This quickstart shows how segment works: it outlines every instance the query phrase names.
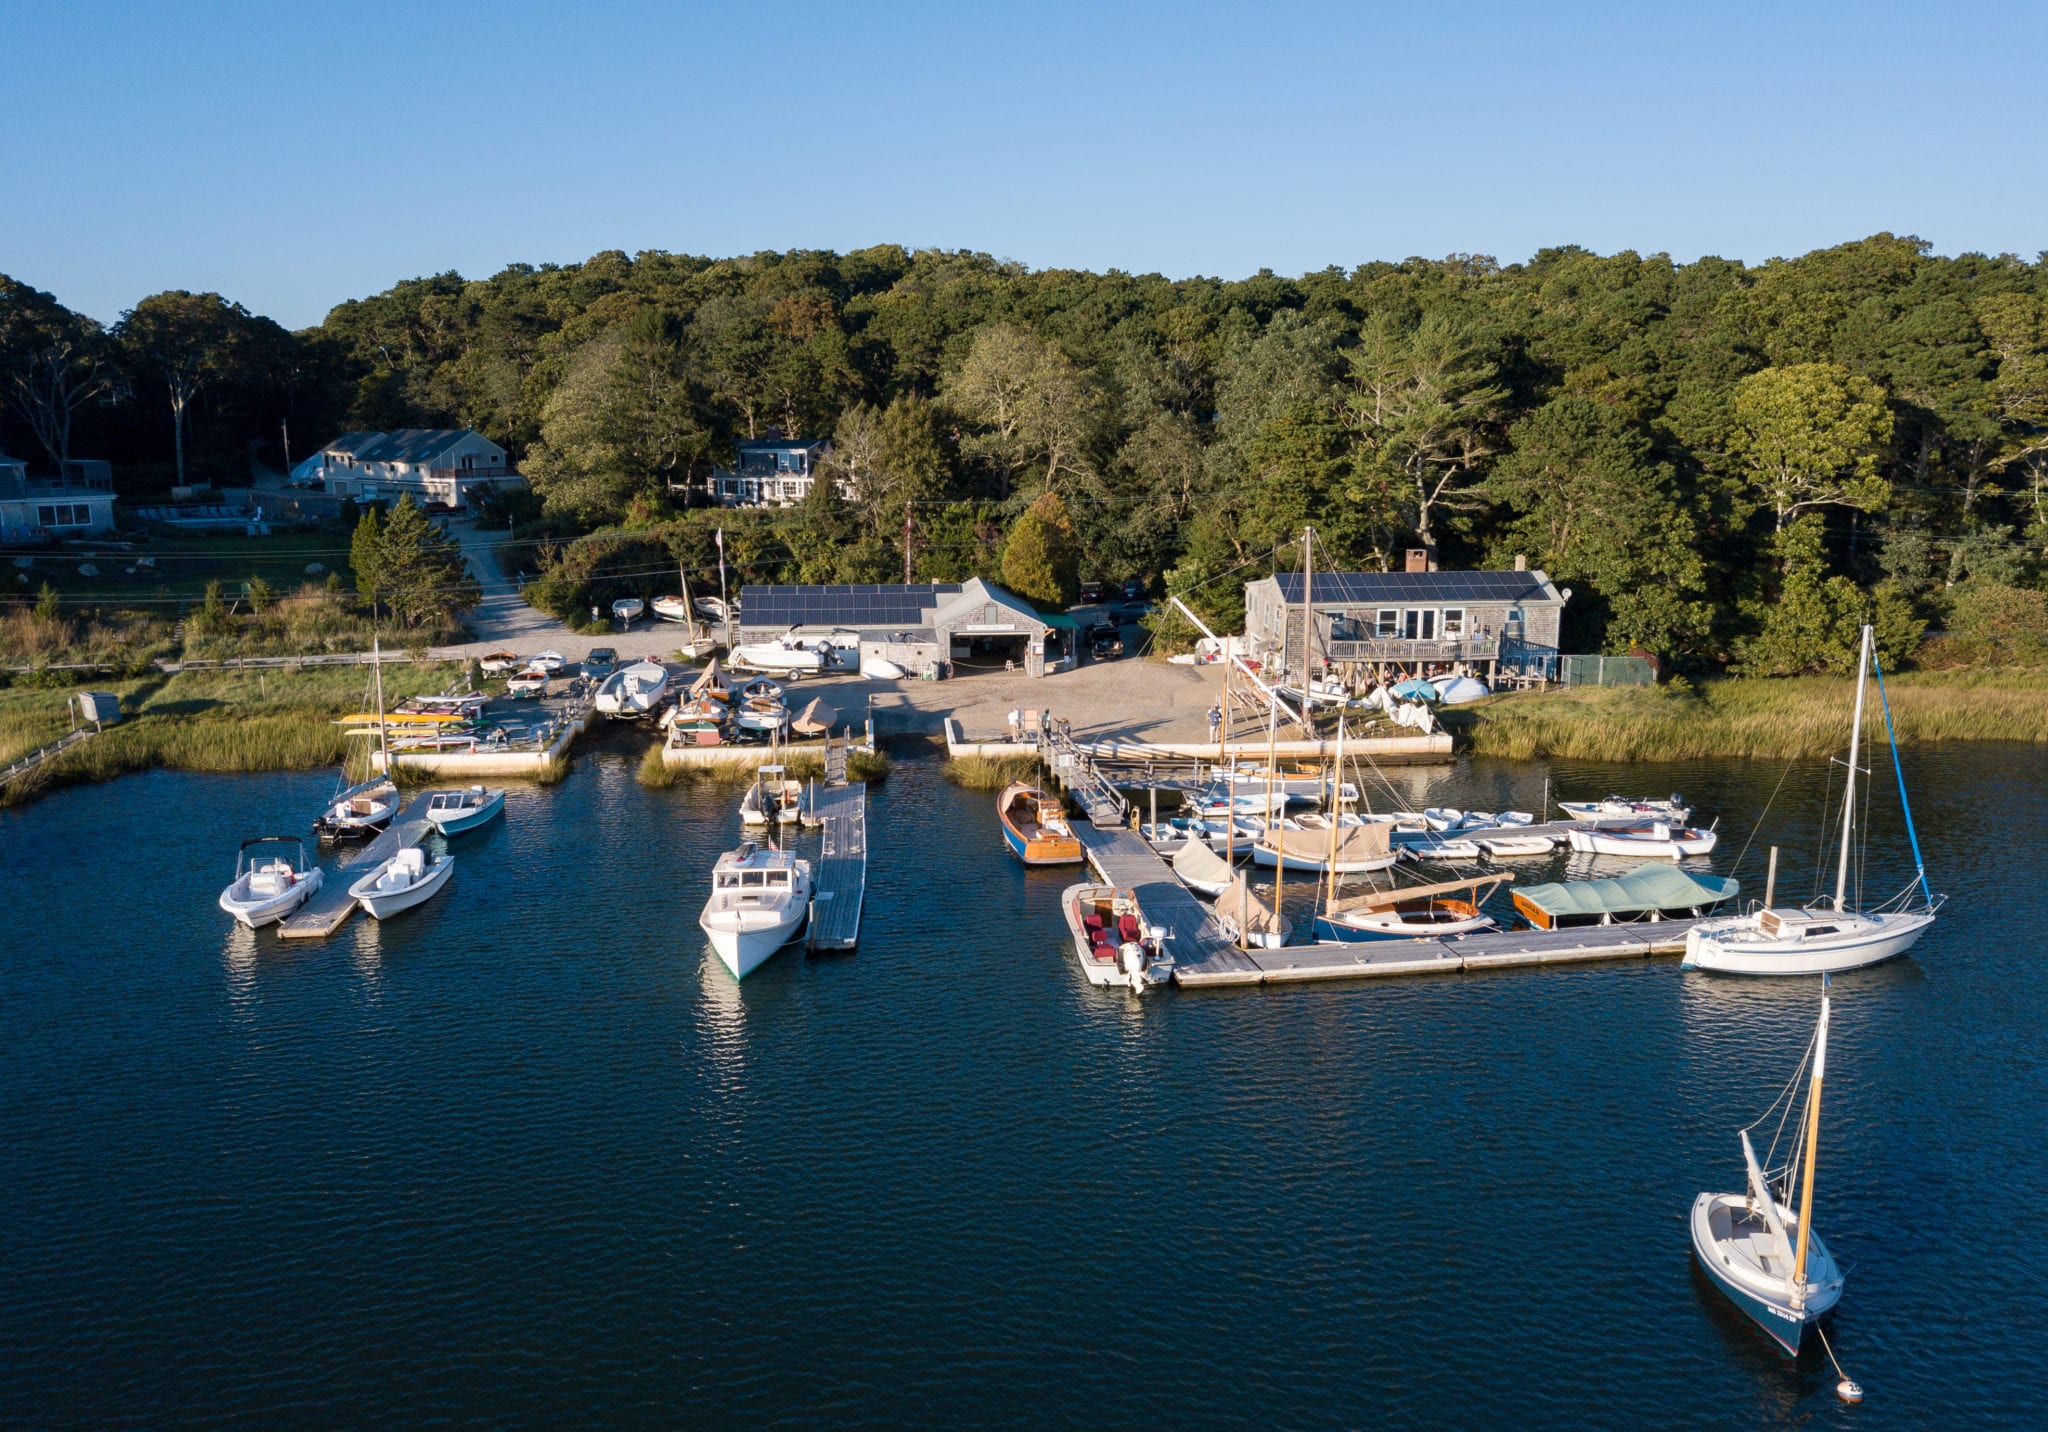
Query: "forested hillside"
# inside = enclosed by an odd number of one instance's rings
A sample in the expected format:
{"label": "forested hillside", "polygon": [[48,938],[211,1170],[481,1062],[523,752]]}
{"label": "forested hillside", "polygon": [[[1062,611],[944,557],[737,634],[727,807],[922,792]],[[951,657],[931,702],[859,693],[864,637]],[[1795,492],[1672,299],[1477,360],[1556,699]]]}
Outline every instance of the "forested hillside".
{"label": "forested hillside", "polygon": [[1000,571],[1005,535],[1031,501],[1051,491],[1070,516],[1085,572],[1161,578],[1228,618],[1237,583],[1218,576],[1299,560],[1283,545],[1314,521],[1334,561],[1371,569],[1432,543],[1443,565],[1507,564],[1518,552],[1573,590],[1566,646],[1587,651],[1641,646],[1684,663],[1794,672],[1839,664],[1856,620],[1873,613],[1894,656],[1910,651],[1927,623],[1954,629],[1948,659],[2010,659],[2041,639],[2048,469],[2048,270],[2015,257],[1933,257],[1919,240],[1884,235],[1763,266],[1555,249],[1510,266],[1477,255],[1232,281],[1030,270],[981,255],[882,248],[725,259],[606,252],[571,267],[514,267],[483,281],[445,273],[339,306],[319,328],[292,335],[211,295],[156,295],[104,334],[23,285],[0,279],[0,341],[10,401],[0,445],[39,459],[59,446],[127,465],[123,481],[168,482],[180,432],[195,479],[241,480],[251,451],[280,462],[286,426],[297,457],[344,427],[474,425],[514,451],[541,496],[534,567],[590,595],[609,570],[644,571],[650,555],[705,561],[710,522],[683,518],[673,484],[698,484],[736,439],[770,430],[828,436],[860,500],[725,522],[753,579],[895,581],[910,563],[927,578]]}

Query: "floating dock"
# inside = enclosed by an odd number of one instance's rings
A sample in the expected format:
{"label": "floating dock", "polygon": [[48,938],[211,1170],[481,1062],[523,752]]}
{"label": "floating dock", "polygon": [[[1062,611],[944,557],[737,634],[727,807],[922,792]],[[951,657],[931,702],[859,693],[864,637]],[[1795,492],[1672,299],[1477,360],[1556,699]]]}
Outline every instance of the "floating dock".
{"label": "floating dock", "polygon": [[822,827],[822,847],[813,872],[813,891],[807,939],[811,951],[846,951],[857,945],[864,895],[867,853],[865,823],[866,788],[862,783],[819,783],[806,792],[809,811],[805,822]]}
{"label": "floating dock", "polygon": [[1147,924],[1165,928],[1165,951],[1175,959],[1176,971],[1188,966],[1217,971],[1236,970],[1250,975],[1234,982],[1257,982],[1261,975],[1244,952],[1238,950],[1210,909],[1197,900],[1135,830],[1076,824],[1074,830],[1094,871],[1103,882],[1132,892]]}
{"label": "floating dock", "polygon": [[355,900],[348,892],[349,885],[374,865],[388,859],[400,850],[418,845],[431,827],[424,814],[432,792],[423,792],[395,817],[384,831],[344,860],[313,898],[279,925],[277,934],[284,939],[317,939],[331,937],[359,909]]}

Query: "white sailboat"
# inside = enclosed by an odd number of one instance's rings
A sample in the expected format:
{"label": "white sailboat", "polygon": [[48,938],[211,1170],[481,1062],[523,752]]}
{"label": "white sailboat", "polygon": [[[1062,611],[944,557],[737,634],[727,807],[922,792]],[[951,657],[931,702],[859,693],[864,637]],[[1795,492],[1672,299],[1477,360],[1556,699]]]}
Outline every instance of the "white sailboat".
{"label": "white sailboat", "polygon": [[744,978],[800,933],[807,918],[811,892],[810,864],[787,853],[746,842],[737,850],[723,854],[714,867],[712,892],[700,915],[700,924],[720,959],[736,978]]}
{"label": "white sailboat", "polygon": [[1895,740],[1891,739],[1893,763],[1916,870],[1914,881],[1883,905],[1863,913],[1849,909],[1847,894],[1856,818],[1856,794],[1867,678],[1873,664],[1873,631],[1867,624],[1863,630],[1844,799],[1836,885],[1831,903],[1814,902],[1798,909],[1770,905],[1745,915],[1701,923],[1688,933],[1683,967],[1754,975],[1802,975],[1835,973],[1869,966],[1905,952],[1933,925],[1941,901],[1932,894],[1917,845]]}
{"label": "white sailboat", "polygon": [[[1807,1330],[1820,1322],[1839,1303],[1845,1276],[1812,1225],[1814,1182],[1830,1014],[1829,999],[1824,989],[1813,1047],[1807,1106],[1789,1156],[1776,1185],[1758,1158],[1746,1128],[1740,1135],[1747,1175],[1744,1193],[1700,1193],[1690,1213],[1690,1231],[1695,1254],[1708,1277],[1786,1353],[1797,1355]],[[1791,1209],[1796,1181],[1798,1210]]]}

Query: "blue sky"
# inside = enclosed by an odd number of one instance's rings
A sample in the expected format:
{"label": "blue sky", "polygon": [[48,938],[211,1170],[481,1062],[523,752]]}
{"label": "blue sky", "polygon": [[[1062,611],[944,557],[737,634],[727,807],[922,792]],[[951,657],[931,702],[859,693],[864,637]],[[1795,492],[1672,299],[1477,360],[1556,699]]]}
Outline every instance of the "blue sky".
{"label": "blue sky", "polygon": [[317,322],[333,303],[441,269],[482,277],[510,262],[572,262],[604,248],[725,254],[889,243],[981,250],[1032,264],[1237,277],[1466,250],[1515,261],[1551,243],[1762,260],[1886,230],[1917,233],[1944,253],[2048,250],[2048,114],[2038,96],[2048,5],[1399,5],[796,4],[712,8],[678,3],[138,4],[27,3],[1,8],[0,268],[105,321],[159,288],[215,289],[293,327]]}

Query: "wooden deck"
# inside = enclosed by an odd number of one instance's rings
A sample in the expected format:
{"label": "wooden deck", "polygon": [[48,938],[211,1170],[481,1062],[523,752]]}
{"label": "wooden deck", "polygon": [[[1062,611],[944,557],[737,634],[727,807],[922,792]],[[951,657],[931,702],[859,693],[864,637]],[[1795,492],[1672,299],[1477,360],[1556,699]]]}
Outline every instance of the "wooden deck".
{"label": "wooden deck", "polygon": [[350,884],[373,866],[403,849],[418,845],[431,827],[424,814],[432,792],[422,792],[392,820],[382,833],[345,858],[337,868],[329,872],[318,894],[278,926],[278,935],[284,939],[315,939],[331,937],[359,908],[347,891]]}
{"label": "wooden deck", "polygon": [[1687,933],[1698,920],[1683,919],[1552,931],[1518,930],[1440,939],[1395,940],[1376,942],[1322,942],[1273,950],[1231,951],[1233,960],[1176,966],[1176,982],[1190,986],[1278,983],[1463,972],[1512,967],[1645,958],[1682,951]]}
{"label": "wooden deck", "polygon": [[1214,916],[1174,875],[1171,869],[1134,830],[1078,824],[1074,827],[1091,866],[1103,882],[1132,891],[1147,923],[1166,928],[1165,951],[1174,957],[1177,970],[1191,965],[1218,974],[1236,973],[1236,982],[1256,982],[1261,976],[1245,952],[1238,951]]}
{"label": "wooden deck", "polygon": [[808,932],[808,948],[814,951],[840,951],[853,949],[858,940],[866,876],[865,784],[856,783],[843,785],[819,784],[807,794],[814,802],[807,824],[814,822],[822,828],[822,847],[813,872],[813,893]]}

